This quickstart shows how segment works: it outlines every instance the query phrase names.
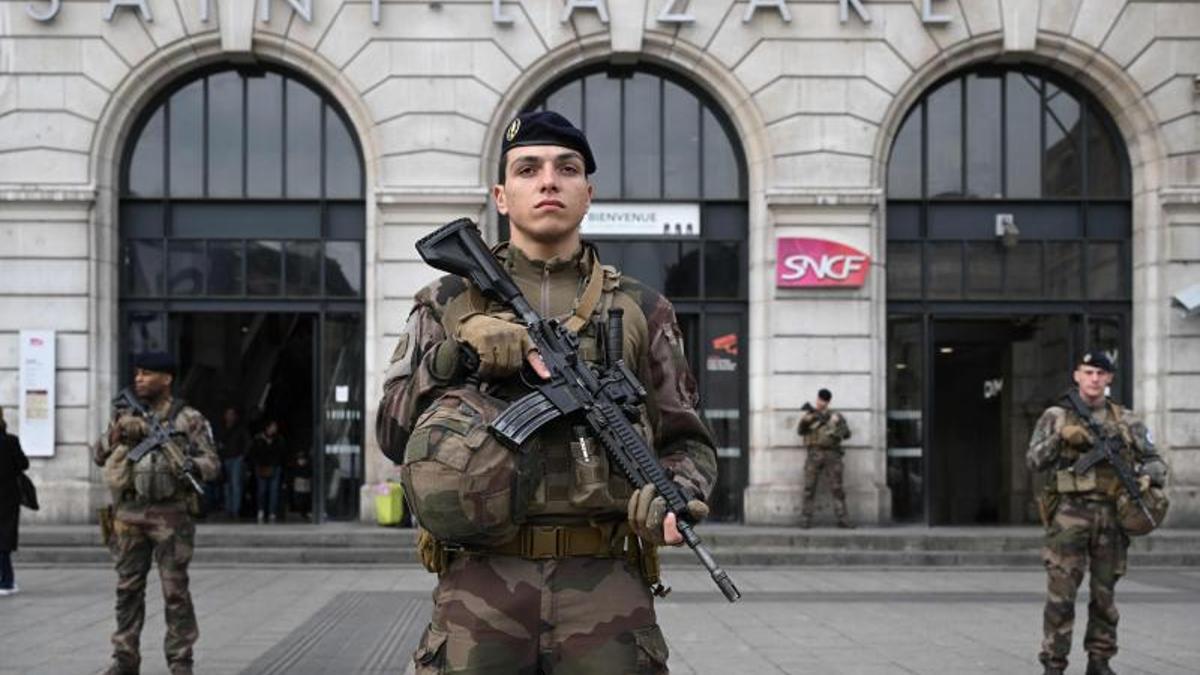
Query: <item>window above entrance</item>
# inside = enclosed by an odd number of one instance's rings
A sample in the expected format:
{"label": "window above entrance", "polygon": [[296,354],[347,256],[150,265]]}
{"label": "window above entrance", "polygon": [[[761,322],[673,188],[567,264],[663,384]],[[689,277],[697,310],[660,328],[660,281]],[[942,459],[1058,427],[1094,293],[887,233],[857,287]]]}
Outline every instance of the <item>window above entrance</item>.
{"label": "window above entrance", "polygon": [[336,106],[311,86],[295,76],[264,69],[226,69],[201,75],[173,86],[142,117],[135,126],[122,185],[123,196],[137,198],[302,199],[363,199],[362,159],[349,125]]}
{"label": "window above entrance", "polygon": [[910,111],[895,139],[888,167],[887,240],[887,295],[889,300],[1042,302],[1047,301],[1127,302],[1132,296],[1130,171],[1127,153],[1114,123],[1091,95],[1046,71],[987,67],[951,76],[933,87]]}
{"label": "window above entrance", "polygon": [[364,287],[365,204],[361,154],[350,127],[336,103],[298,75],[265,68],[221,68],[204,71],[170,86],[138,119],[122,164],[119,228],[121,240],[121,292],[124,300],[205,299],[301,300],[362,298]]}
{"label": "window above entrance", "polygon": [[746,200],[746,166],[734,130],[714,102],[682,80],[678,80],[665,71],[636,69],[611,69],[603,66],[573,73],[542,91],[526,109],[531,110],[552,110],[565,116],[587,134],[599,168],[592,178],[596,200]]}
{"label": "window above entrance", "polygon": [[895,139],[888,170],[888,199],[1127,199],[1130,193],[1129,163],[1119,133],[1099,103],[1086,92],[1044,71],[985,68],[955,75],[934,86],[909,112]]}

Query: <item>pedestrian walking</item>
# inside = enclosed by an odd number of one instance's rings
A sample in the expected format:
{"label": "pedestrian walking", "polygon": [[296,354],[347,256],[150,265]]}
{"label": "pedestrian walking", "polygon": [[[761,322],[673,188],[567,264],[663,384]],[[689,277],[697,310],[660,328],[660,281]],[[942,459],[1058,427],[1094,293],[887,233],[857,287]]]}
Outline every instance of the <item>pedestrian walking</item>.
{"label": "pedestrian walking", "polygon": [[21,492],[18,481],[23,477],[23,472],[29,468],[29,462],[22,449],[18,437],[7,432],[7,426],[2,408],[0,408],[0,597],[19,593],[19,588],[15,582],[15,577],[11,556],[18,548],[21,499]]}

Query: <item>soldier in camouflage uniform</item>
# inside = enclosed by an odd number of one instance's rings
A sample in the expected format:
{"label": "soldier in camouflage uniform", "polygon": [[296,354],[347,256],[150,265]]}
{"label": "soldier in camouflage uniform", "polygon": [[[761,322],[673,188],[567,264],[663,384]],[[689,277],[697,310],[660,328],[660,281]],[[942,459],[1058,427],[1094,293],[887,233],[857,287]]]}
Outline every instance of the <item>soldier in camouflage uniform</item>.
{"label": "soldier in camouflage uniform", "polygon": [[815,498],[819,477],[823,474],[830,487],[838,527],[851,529],[855,526],[848,519],[843,482],[844,467],[842,442],[850,437],[851,433],[843,415],[829,408],[832,396],[828,389],[821,389],[818,393],[816,405],[804,404],[805,413],[800,420],[797,431],[805,440],[807,451],[804,473],[804,485],[801,528],[811,528]]}
{"label": "soldier in camouflage uniform", "polygon": [[[104,469],[105,479],[113,493],[113,533],[109,543],[118,576],[116,609],[117,629],[112,637],[113,657],[107,675],[137,674],[140,667],[140,637],[145,615],[145,587],[152,560],[157,561],[165,604],[165,655],[172,675],[191,675],[194,644],[198,638],[197,623],[189,591],[187,568],[193,552],[195,527],[190,511],[196,508],[196,495],[178,473],[181,468],[204,482],[217,476],[219,464],[208,421],[196,410],[171,397],[171,385],[176,367],[171,356],[161,353],[146,353],[136,358],[133,391],[150,412],[182,433],[178,439],[180,456],[186,457],[183,468],[157,464],[168,460],[158,450],[152,451],[135,464],[124,456],[148,434],[148,422],[128,409],[116,409],[107,429],[95,447],[93,460]],[[162,465],[161,475],[152,471]]]}
{"label": "soldier in camouflage uniform", "polygon": [[[651,553],[656,545],[681,543],[675,521],[651,486],[637,491],[603,460],[603,475],[581,475],[579,449],[590,443],[594,452],[601,447],[595,439],[577,440],[582,428],[557,419],[535,435],[537,451],[544,455],[544,471],[528,506],[528,517],[512,540],[494,547],[450,548],[435,591],[433,617],[414,656],[417,673],[667,673],[667,647],[656,620],[650,585],[628,551],[639,540]],[[591,316],[602,320],[608,308],[624,309],[624,358],[648,390],[643,421],[662,464],[690,497],[689,513],[698,520],[707,514],[706,499],[716,479],[715,443],[697,413],[697,389],[683,352],[682,339],[671,304],[657,292],[609,267],[600,268],[595,248],[580,240],[579,226],[590,202],[594,160],[583,134],[557,113],[525,113],[510,124],[502,147],[500,181],[492,191],[499,211],[509,217],[513,238],[495,252],[531,304],[545,316],[566,317],[579,312],[583,290],[597,274],[603,274],[603,293]],[[478,371],[490,393],[508,402],[528,391],[517,373],[528,362],[536,373],[547,374],[523,327],[504,306],[475,307],[463,279],[447,275],[419,292],[386,374],[376,433],[385,455],[400,464],[418,416],[443,390],[461,383],[465,374],[461,354],[467,344],[480,356]],[[588,321],[579,332],[582,358],[596,361],[598,321]]]}
{"label": "soldier in camouflage uniform", "polygon": [[[1084,641],[1089,660],[1087,670],[1088,675],[1111,675],[1109,661],[1117,652],[1116,629],[1119,616],[1114,599],[1115,583],[1125,574],[1129,538],[1118,526],[1116,499],[1120,488],[1114,469],[1106,462],[1078,476],[1070,469],[1077,459],[1089,451],[1096,441],[1064,395],[1064,400],[1048,408],[1041,416],[1032,435],[1027,455],[1029,469],[1046,473],[1048,483],[1039,506],[1047,530],[1042,556],[1048,576],[1047,600],[1044,612],[1044,637],[1039,657],[1047,675],[1059,675],[1065,671],[1071,644],[1077,590],[1086,572],[1090,572],[1088,618]],[[1119,436],[1126,444],[1122,451],[1126,464],[1137,469],[1140,481],[1162,487],[1168,470],[1155,448],[1150,433],[1138,416],[1106,398],[1106,391],[1113,378],[1113,365],[1104,352],[1085,353],[1073,374],[1080,398],[1109,435]]]}

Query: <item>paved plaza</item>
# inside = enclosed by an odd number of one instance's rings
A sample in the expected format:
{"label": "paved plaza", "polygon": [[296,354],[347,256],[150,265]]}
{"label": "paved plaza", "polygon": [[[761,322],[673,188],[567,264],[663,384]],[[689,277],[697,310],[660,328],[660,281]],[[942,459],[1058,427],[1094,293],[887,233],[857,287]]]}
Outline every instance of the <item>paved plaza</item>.
{"label": "paved plaza", "polygon": [[[667,571],[675,591],[657,607],[670,646],[672,673],[714,675],[780,673],[859,674],[1040,673],[1035,658],[1040,633],[1043,574],[1035,569],[739,567],[730,570],[746,596],[740,604],[727,605],[704,573],[678,565]],[[400,673],[428,616],[433,577],[414,567],[350,566],[193,566],[192,587],[201,629],[196,672],[210,674]],[[113,571],[97,566],[18,566],[19,595],[0,599],[0,675],[63,675],[95,673],[105,666],[113,624]],[[1169,675],[1200,672],[1200,569],[1136,569],[1118,586],[1121,652],[1114,664],[1119,672]],[[144,675],[166,673],[160,646],[163,635],[161,594],[157,579],[152,574],[144,641]],[[1084,661],[1077,632],[1072,671],[1082,673]],[[1078,607],[1086,614],[1086,591]]]}

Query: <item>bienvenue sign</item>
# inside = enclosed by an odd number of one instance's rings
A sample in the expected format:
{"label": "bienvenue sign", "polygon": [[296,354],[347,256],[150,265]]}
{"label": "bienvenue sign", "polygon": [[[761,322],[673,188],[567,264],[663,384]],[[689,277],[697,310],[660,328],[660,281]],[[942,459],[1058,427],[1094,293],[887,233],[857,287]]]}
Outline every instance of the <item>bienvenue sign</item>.
{"label": "bienvenue sign", "polygon": [[[688,10],[689,0],[655,0],[660,8],[656,17],[659,24],[692,24],[696,19]],[[567,24],[577,10],[595,12],[602,23],[609,23],[608,0],[565,0],[559,21]],[[791,23],[792,15],[786,0],[749,0],[742,16],[743,23],[750,23],[760,10],[775,12],[783,21]],[[137,13],[143,21],[153,22],[152,0],[108,0],[103,19],[110,22],[119,8],[126,8]],[[29,0],[25,7],[26,13],[37,22],[49,22],[55,19],[62,10],[62,0]],[[840,22],[848,22],[852,11],[862,22],[869,23],[872,19],[867,6],[869,0],[839,0]],[[518,13],[511,9],[517,3],[509,1],[507,11],[504,0],[491,0],[492,19],[495,24],[514,24],[518,19]],[[946,24],[951,22],[951,16],[936,13],[935,3],[949,3],[953,0],[922,0],[922,21],[927,24]],[[306,21],[312,23],[315,0],[282,0]],[[193,5],[201,21],[207,22],[212,14],[212,0],[193,0]],[[281,0],[244,0],[248,2],[258,1],[259,19],[263,22],[270,22],[272,4]],[[384,0],[370,0],[371,23],[379,24],[382,18]],[[430,6],[440,4],[435,0],[431,0]]]}
{"label": "bienvenue sign", "polygon": [[700,206],[696,203],[633,203],[627,202],[613,203],[593,202],[581,225],[581,232],[586,236],[602,235],[696,237],[700,236]]}

